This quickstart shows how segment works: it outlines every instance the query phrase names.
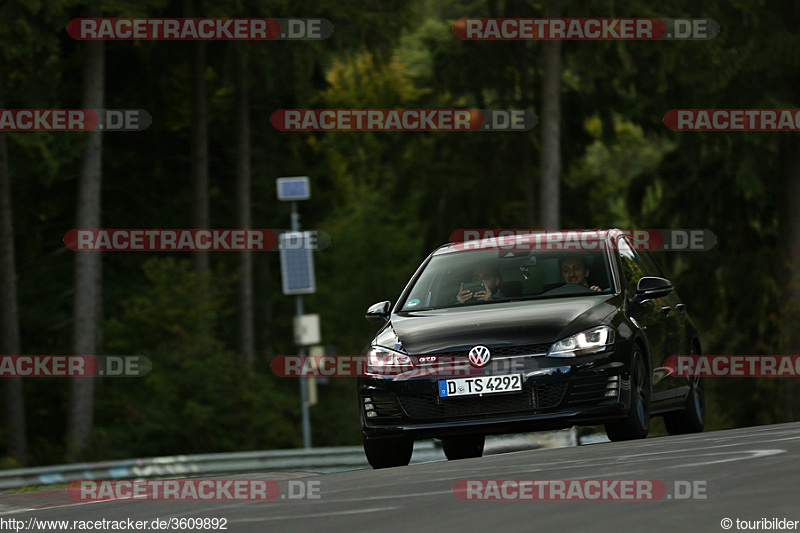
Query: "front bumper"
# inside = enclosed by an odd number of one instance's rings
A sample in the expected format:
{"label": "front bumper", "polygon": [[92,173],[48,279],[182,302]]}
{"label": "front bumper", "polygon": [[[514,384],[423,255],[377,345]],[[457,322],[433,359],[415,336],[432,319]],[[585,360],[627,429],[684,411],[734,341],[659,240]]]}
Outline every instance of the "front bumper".
{"label": "front bumper", "polygon": [[561,429],[576,425],[596,425],[624,417],[630,402],[629,364],[617,353],[610,351],[578,358],[551,358],[536,356],[497,361],[482,371],[483,375],[521,374],[523,391],[448,398],[439,398],[437,381],[455,376],[401,377],[371,376],[359,378],[358,392],[362,431],[366,438],[405,436],[416,439],[433,438],[462,434],[496,434]]}

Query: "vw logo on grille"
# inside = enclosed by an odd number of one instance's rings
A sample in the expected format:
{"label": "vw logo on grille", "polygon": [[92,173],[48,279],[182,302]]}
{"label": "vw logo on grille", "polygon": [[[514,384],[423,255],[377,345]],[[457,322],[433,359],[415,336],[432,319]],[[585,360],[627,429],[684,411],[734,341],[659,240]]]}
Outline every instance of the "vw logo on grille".
{"label": "vw logo on grille", "polygon": [[491,354],[488,348],[481,345],[479,345],[472,348],[469,352],[469,360],[472,365],[476,367],[484,367],[490,362],[491,358]]}

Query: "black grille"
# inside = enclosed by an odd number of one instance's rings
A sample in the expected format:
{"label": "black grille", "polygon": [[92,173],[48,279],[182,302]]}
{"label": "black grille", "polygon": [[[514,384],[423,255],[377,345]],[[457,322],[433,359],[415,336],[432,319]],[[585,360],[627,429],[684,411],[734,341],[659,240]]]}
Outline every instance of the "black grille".
{"label": "black grille", "polygon": [[[596,376],[594,377],[582,378],[577,380],[572,383],[567,405],[570,406],[577,406],[594,403],[606,400],[612,400],[616,397],[606,397],[605,394],[607,390],[616,390],[618,386],[618,376],[611,379],[607,376]],[[608,388],[609,384],[613,384],[615,388]]]}
{"label": "black grille", "polygon": [[558,406],[560,404],[567,386],[566,383],[560,382],[562,383],[551,383],[535,384],[534,389],[536,397],[536,407],[542,409],[554,407]]}
{"label": "black grille", "polygon": [[524,411],[529,412],[534,408],[529,390],[521,393],[509,394],[489,394],[482,397],[452,398],[446,398],[440,399],[436,397],[408,396],[401,398],[401,405],[411,419],[431,419],[478,416]]}
{"label": "black grille", "polygon": [[[495,346],[487,345],[493,357],[513,356],[535,354],[545,354],[549,349],[551,344],[545,343],[543,344],[519,345],[503,345]],[[468,356],[470,348],[463,350],[442,350],[419,355],[454,356]]]}
{"label": "black grille", "polygon": [[400,417],[403,410],[411,419],[422,420],[435,419],[450,420],[508,414],[528,414],[539,413],[547,409],[577,407],[617,399],[605,396],[606,391],[615,390],[618,385],[618,376],[592,376],[578,379],[569,383],[562,381],[538,383],[533,384],[532,390],[527,388],[521,392],[509,394],[487,394],[483,396],[440,398],[434,395],[426,396],[401,396],[398,402],[373,402],[380,418],[389,417]]}

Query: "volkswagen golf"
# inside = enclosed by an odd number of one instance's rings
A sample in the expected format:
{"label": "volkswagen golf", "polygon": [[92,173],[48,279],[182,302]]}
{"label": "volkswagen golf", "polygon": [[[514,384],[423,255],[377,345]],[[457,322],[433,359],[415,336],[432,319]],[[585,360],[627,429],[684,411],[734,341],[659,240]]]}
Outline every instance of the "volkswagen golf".
{"label": "volkswagen golf", "polygon": [[373,469],[408,465],[415,439],[439,438],[449,460],[482,456],[486,435],[546,430],[603,424],[610,441],[646,438],[652,416],[662,416],[669,434],[699,432],[704,428],[705,403],[702,379],[674,374],[665,365],[669,355],[701,354],[700,338],[675,288],[649,253],[638,249],[631,237],[619,230],[579,231],[573,246],[525,246],[521,236],[510,242],[484,241],[447,244],[432,252],[419,267],[393,306],[388,300],[369,307],[365,318],[381,326],[366,350],[367,367],[357,383],[364,451]]}

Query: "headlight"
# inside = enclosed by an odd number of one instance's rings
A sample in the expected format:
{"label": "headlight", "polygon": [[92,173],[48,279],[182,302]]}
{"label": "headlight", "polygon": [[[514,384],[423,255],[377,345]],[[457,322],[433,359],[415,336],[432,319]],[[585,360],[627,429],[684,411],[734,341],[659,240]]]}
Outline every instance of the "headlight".
{"label": "headlight", "polygon": [[614,343],[615,335],[614,329],[608,326],[600,326],[584,331],[559,341],[552,345],[546,356],[553,357],[572,357],[600,352],[606,349]]}
{"label": "headlight", "polygon": [[413,367],[411,359],[408,355],[386,348],[378,346],[373,346],[368,353],[368,372],[381,374],[390,373],[394,370],[408,370]]}

